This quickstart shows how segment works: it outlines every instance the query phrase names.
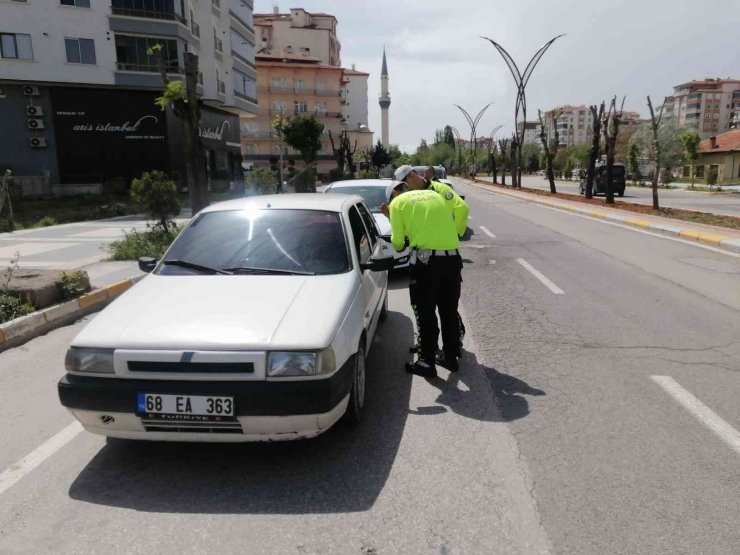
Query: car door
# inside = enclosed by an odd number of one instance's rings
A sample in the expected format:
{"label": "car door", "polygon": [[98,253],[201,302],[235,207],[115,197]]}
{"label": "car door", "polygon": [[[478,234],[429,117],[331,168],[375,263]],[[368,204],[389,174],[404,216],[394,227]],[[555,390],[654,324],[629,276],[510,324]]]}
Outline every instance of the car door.
{"label": "car door", "polygon": [[[373,250],[373,255],[377,257],[388,257],[394,254],[388,250],[391,248],[387,242],[382,240],[375,220],[365,203],[359,203],[357,207],[367,230],[368,230]],[[371,272],[371,276],[377,289],[376,293],[377,309],[379,310],[385,292],[387,288],[388,272],[385,271],[381,272]]]}
{"label": "car door", "polygon": [[360,273],[362,281],[362,289],[361,294],[364,300],[364,307],[363,322],[364,328],[372,332],[372,322],[375,310],[380,294],[378,290],[378,281],[375,275],[377,273],[369,270],[363,270],[360,265],[367,263],[373,253],[373,245],[368,232],[356,204],[351,206],[348,213],[353,239],[353,244],[357,259],[359,264],[356,270]]}

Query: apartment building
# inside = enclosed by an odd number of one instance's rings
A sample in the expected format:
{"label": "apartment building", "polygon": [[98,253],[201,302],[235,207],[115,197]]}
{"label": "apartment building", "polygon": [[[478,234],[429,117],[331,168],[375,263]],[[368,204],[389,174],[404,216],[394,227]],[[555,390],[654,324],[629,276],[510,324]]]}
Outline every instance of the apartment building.
{"label": "apartment building", "polygon": [[336,144],[342,131],[347,130],[346,117],[342,112],[343,68],[323,64],[318,58],[296,55],[256,54],[257,86],[260,108],[256,119],[243,121],[242,140],[245,161],[256,166],[275,167],[282,148],[284,167],[287,175],[303,167],[299,153],[282,143],[273,128],[273,120],[277,117],[307,116],[312,114],[324,125],[325,129],[317,164],[317,174],[324,175],[336,166],[329,135],[330,130]]}
{"label": "apartment building", "polygon": [[31,191],[40,194],[98,191],[109,181],[126,182],[150,168],[169,171],[177,181],[184,178],[181,123],[170,111],[163,112],[153,103],[163,87],[156,59],[149,49],[160,44],[170,79],[183,79],[184,54],[189,51],[199,56],[198,92],[202,101],[201,137],[208,154],[204,162],[212,179],[231,180],[240,178],[241,164],[239,118],[257,115],[256,74],[254,63],[255,44],[251,0],[0,0],[0,169],[11,169],[16,176],[44,176],[41,190]]}
{"label": "apartment building", "polygon": [[730,79],[715,79],[707,78],[702,80],[695,80],[675,86],[673,95],[665,99],[665,116],[676,118],[679,124],[691,127],[698,131],[704,138],[726,132],[736,125],[740,116],[740,80]]}
{"label": "apartment building", "polygon": [[540,125],[539,121],[530,121],[526,122],[520,122],[518,125],[519,133],[522,133],[522,128],[524,128],[524,133],[523,144],[534,144],[541,145],[540,134]]}
{"label": "apartment building", "polygon": [[548,141],[554,139],[553,116],[556,111],[562,111],[555,123],[558,133],[560,146],[568,146],[591,143],[592,133],[593,118],[588,107],[584,105],[575,106],[567,105],[545,112],[543,115]]}
{"label": "apartment building", "polygon": [[341,66],[341,44],[337,38],[337,20],[335,16],[324,13],[310,13],[301,8],[291,9],[289,13],[280,13],[279,7],[275,5],[272,14],[254,14],[254,21],[256,36],[257,52],[264,53],[281,51],[319,58],[322,64],[332,66]]}

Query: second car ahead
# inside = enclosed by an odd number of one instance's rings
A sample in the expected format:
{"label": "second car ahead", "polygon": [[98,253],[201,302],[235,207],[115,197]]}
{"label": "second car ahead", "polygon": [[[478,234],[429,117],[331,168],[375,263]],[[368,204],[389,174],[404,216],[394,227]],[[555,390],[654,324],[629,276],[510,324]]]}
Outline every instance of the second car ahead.
{"label": "second car ahead", "polygon": [[[380,179],[358,179],[333,182],[324,189],[323,193],[357,195],[361,196],[370,209],[377,226],[379,234],[388,242],[390,242],[391,230],[390,220],[380,212],[380,206],[390,198],[391,191],[401,182],[396,180]],[[408,266],[410,253],[408,248],[403,251],[394,253],[395,263],[395,268],[403,268]]]}

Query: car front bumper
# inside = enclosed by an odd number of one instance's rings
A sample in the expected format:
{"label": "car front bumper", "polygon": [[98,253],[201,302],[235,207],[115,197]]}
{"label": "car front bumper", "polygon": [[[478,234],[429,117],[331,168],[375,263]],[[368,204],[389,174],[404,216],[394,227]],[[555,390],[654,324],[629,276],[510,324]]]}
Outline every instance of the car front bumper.
{"label": "car front bumper", "polygon": [[[325,379],[297,381],[242,381],[236,382],[165,380],[147,380],[92,377],[68,374],[58,382],[58,391],[61,403],[78,419],[86,430],[92,433],[118,438],[161,441],[237,442],[289,440],[313,437],[329,429],[346,412],[351,386],[355,358],[351,357],[340,370]],[[139,392],[188,395],[233,396],[235,405],[235,419],[224,422],[169,422],[150,420],[136,413],[136,397]]]}

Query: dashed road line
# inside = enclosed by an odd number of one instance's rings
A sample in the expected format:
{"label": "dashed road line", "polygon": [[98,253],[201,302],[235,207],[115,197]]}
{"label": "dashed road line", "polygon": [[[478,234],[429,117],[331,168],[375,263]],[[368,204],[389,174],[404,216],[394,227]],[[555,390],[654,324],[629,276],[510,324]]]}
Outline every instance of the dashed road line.
{"label": "dashed road line", "polygon": [[22,459],[9,467],[0,474],[0,495],[1,495],[28,474],[77,436],[82,430],[81,424],[75,421],[59,432]]}
{"label": "dashed road line", "polygon": [[479,227],[483,233],[490,237],[490,238],[495,239],[496,237],[490,230],[485,227],[481,225]]}
{"label": "dashed road line", "polygon": [[669,376],[662,376],[654,375],[650,378],[659,385],[675,400],[679,403],[703,424],[713,432],[732,449],[738,454],[740,454],[740,433],[727,422],[719,416],[692,394],[677,383],[674,379]]}
{"label": "dashed road line", "polygon": [[517,262],[521,264],[527,270],[550,290],[553,294],[564,294],[564,291],[562,290],[550,280],[526,261],[521,258],[517,258]]}

